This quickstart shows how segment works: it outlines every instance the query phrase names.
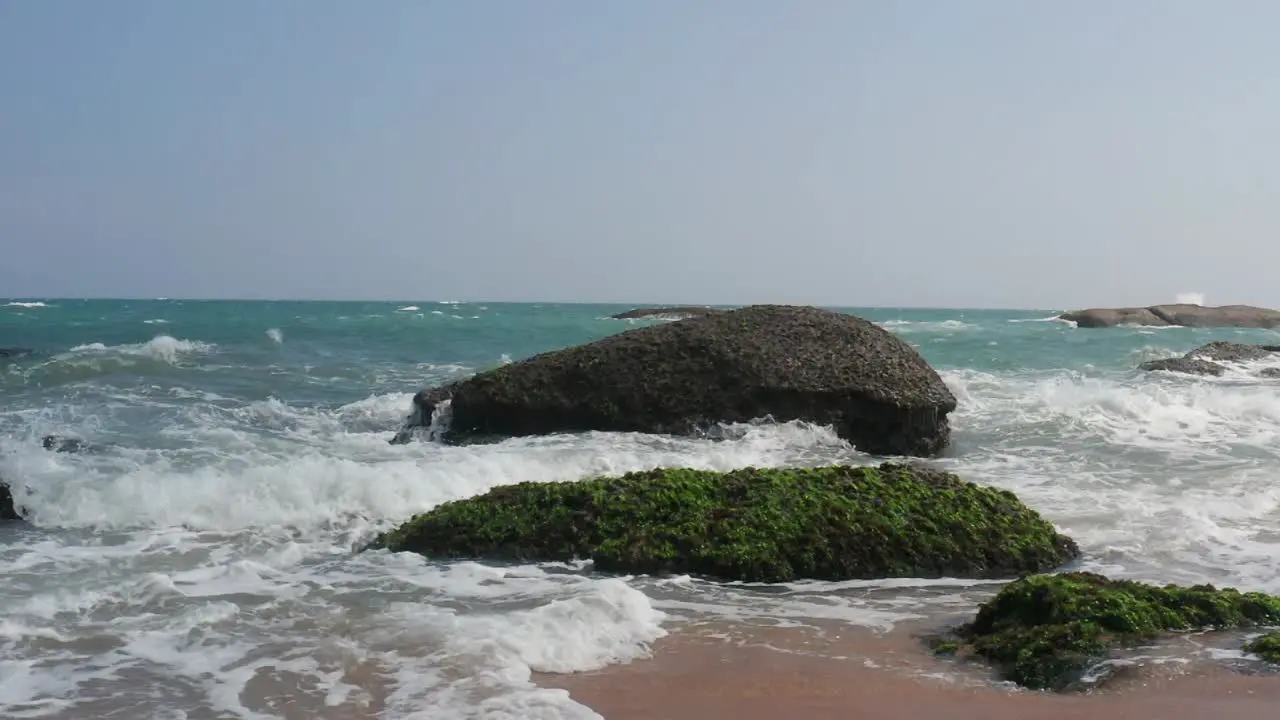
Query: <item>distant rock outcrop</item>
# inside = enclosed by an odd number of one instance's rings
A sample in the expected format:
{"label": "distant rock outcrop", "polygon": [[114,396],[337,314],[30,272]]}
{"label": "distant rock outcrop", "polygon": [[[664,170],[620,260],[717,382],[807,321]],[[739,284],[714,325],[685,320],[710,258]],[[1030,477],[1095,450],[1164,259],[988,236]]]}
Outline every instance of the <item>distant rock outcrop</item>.
{"label": "distant rock outcrop", "polygon": [[936,455],[949,443],[948,413],[956,408],[956,399],[933,368],[905,341],[871,322],[852,315],[809,307],[760,305],[630,330],[584,345],[546,353],[418,393],[411,417],[392,443],[408,442],[419,428],[431,427],[438,410],[446,406],[449,417],[442,439],[456,441],[590,431],[694,434],[720,425],[770,417],[779,422],[802,420],[830,426],[859,449],[877,455]]}
{"label": "distant rock outcrop", "polygon": [[[1263,345],[1241,344],[1222,341],[1215,341],[1192,350],[1181,357],[1156,360],[1142,363],[1138,368],[1149,371],[1164,371],[1203,375],[1222,376],[1227,368],[1221,363],[1234,363],[1254,361],[1267,358],[1280,351],[1280,345]],[[1265,368],[1259,374],[1265,377],[1275,377],[1280,368]]]}
{"label": "distant rock outcrop", "polygon": [[1211,307],[1187,304],[1172,304],[1143,307],[1117,308],[1096,308],[1064,313],[1058,319],[1074,322],[1080,328],[1097,328],[1127,325],[1156,326],[1270,328],[1280,327],[1280,311],[1243,305]]}
{"label": "distant rock outcrop", "polygon": [[722,309],[706,307],[685,306],[677,307],[664,307],[638,308],[610,316],[614,319],[639,319],[651,317],[658,317],[682,319],[726,312]]}

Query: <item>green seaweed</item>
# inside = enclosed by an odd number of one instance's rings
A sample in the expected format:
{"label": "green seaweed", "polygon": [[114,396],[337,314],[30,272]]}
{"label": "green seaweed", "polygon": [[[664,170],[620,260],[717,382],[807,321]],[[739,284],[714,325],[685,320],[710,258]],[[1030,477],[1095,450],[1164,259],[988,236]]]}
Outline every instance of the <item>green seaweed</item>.
{"label": "green seaweed", "polygon": [[926,639],[926,643],[933,654],[937,656],[952,656],[956,655],[960,648],[960,643],[956,640],[935,636]]}
{"label": "green seaweed", "polygon": [[1209,585],[1182,587],[1174,585],[1158,586],[1128,580],[1112,580],[1096,574],[1078,572],[1024,577],[1004,587],[995,597],[981,606],[974,620],[956,631],[966,650],[993,663],[1005,678],[1031,689],[1063,690],[1077,682],[1089,667],[1107,658],[1113,649],[1148,641],[1170,632],[1280,625],[1280,598],[1255,592],[1243,593],[1233,588],[1217,589]]}
{"label": "green seaweed", "polygon": [[1272,631],[1258,637],[1244,645],[1244,651],[1257,655],[1266,662],[1280,664],[1280,631]]}
{"label": "green seaweed", "polygon": [[689,469],[658,469],[574,482],[524,483],[496,488],[483,495],[442,504],[378,538],[370,547],[416,552],[438,559],[482,559],[523,562],[592,559],[597,571],[644,574],[683,573],[732,580],[778,582],[801,578],[830,580],[895,577],[940,577],[999,578],[1049,570],[1078,555],[1078,546],[1009,492],[966,482],[946,472],[887,462],[877,467],[747,468],[724,473]]}

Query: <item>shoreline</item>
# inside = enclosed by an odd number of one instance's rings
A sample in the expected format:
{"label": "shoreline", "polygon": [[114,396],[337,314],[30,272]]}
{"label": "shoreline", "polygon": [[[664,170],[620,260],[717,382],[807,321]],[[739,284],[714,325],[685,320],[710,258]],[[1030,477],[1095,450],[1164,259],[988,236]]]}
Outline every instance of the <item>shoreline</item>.
{"label": "shoreline", "polygon": [[534,673],[532,680],[539,686],[567,690],[572,698],[610,720],[698,720],[721,717],[748,720],[782,718],[883,720],[940,716],[953,720],[1118,720],[1160,718],[1164,720],[1257,720],[1280,707],[1280,675],[1246,675],[1220,663],[1150,664],[1115,677],[1101,690],[1087,693],[1049,694],[1010,688],[996,681],[987,665],[935,658],[921,645],[914,628],[900,627],[886,633],[851,627],[812,629],[711,625],[679,626],[653,644],[651,657],[594,671],[570,674]]}

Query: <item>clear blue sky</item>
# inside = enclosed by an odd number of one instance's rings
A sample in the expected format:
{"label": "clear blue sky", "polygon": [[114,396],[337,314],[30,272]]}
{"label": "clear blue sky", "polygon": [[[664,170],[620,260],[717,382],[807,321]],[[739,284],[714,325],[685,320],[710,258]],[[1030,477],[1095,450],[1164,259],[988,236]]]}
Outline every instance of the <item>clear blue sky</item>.
{"label": "clear blue sky", "polygon": [[1122,2],[645,0],[638,2],[358,0],[0,0],[0,296],[114,296],[450,299],[1040,307],[1166,302],[1183,292],[1204,292],[1209,303],[1280,304],[1280,55],[1280,3],[1261,1],[1126,0]]}

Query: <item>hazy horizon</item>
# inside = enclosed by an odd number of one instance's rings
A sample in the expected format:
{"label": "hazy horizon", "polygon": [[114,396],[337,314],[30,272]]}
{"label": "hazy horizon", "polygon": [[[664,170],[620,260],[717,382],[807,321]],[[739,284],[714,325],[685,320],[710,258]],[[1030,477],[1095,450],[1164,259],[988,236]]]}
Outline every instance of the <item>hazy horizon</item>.
{"label": "hazy horizon", "polygon": [[[792,304],[844,309],[977,311],[1046,312],[1062,312],[1115,306],[1004,307],[873,304],[856,305],[823,303],[775,303],[766,299],[742,303],[703,302],[695,301],[612,301],[539,299],[521,300],[414,298],[375,297],[347,298],[181,297],[136,297],[123,295],[86,297],[28,296],[0,298],[2,302],[165,302],[169,301],[190,302],[345,303],[426,304],[463,304],[580,305],[626,306],[633,308],[666,307],[738,307],[763,304]],[[1216,304],[1206,302],[1203,297],[1184,297],[1162,302],[1145,304],[1132,307],[1147,307],[1155,305],[1190,304],[1212,307]]]}
{"label": "hazy horizon", "polygon": [[797,4],[748,0],[601,5],[569,0],[489,6],[428,0],[169,3],[160,0],[0,2],[0,281],[0,295],[37,298],[398,300],[415,296],[537,302],[739,305],[770,301],[842,307],[1038,309],[1154,305],[1201,292],[1211,305],[1280,306],[1271,270],[1280,263],[1280,148],[1269,142],[1280,119],[1270,28],[1280,22],[1280,5],[1248,0],[1216,5],[1180,0],[1054,5],[1002,1]]}

